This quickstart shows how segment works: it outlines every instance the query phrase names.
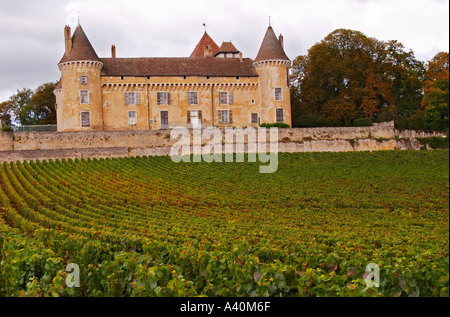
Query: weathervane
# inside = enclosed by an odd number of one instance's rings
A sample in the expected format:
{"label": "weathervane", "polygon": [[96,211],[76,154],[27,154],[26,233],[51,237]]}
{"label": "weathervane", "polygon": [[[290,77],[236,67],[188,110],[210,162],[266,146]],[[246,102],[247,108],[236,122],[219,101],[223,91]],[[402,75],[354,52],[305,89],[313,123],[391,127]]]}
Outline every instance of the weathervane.
{"label": "weathervane", "polygon": [[81,12],[77,11],[78,16],[77,21],[78,19],[78,25],[80,25],[80,13]]}
{"label": "weathervane", "polygon": [[271,25],[271,17],[269,15],[269,28]]}
{"label": "weathervane", "polygon": [[206,23],[203,23],[203,26],[206,33]]}

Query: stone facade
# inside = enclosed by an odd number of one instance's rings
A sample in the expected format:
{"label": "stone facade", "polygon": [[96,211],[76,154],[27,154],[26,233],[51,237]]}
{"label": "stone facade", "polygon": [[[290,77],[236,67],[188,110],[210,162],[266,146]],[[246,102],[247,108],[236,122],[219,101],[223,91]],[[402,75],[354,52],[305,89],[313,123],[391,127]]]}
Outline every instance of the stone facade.
{"label": "stone facade", "polygon": [[244,58],[231,42],[224,42],[221,47],[217,46],[206,32],[190,57],[180,58],[116,58],[116,47],[112,45],[111,58],[99,58],[79,24],[72,35],[69,27],[65,26],[65,53],[58,66],[61,72],[61,79],[55,90],[57,109],[57,131],[93,131],[150,130],[168,129],[179,126],[191,128],[196,127],[237,127],[258,126],[263,123],[283,122],[291,126],[290,96],[288,74],[291,62],[284,52],[282,35],[278,39],[272,28],[268,28],[256,59]]}

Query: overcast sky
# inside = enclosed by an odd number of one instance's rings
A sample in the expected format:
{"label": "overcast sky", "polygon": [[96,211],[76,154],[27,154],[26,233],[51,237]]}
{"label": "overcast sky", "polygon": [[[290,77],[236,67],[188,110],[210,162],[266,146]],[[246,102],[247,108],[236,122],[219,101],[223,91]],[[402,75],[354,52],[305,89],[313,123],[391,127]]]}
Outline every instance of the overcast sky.
{"label": "overcast sky", "polygon": [[417,59],[428,62],[438,51],[449,51],[449,0],[228,0],[146,0],[87,0],[73,1],[51,0],[16,0],[12,1],[0,0],[0,102],[6,100],[19,89],[26,87],[33,89],[45,82],[56,81],[61,77],[57,65],[64,52],[63,28],[65,24],[71,25],[73,31],[76,26],[79,12],[80,22],[99,57],[110,57],[110,46],[115,43],[118,57],[188,57],[204,32],[204,22],[208,33],[219,46],[224,41],[231,41],[243,53],[244,57],[255,58],[271,17],[271,24],[277,35],[283,33],[286,53],[290,59],[307,54],[308,49],[336,29],[345,28],[360,31],[379,40],[396,40],[404,44],[406,50],[413,50]]}

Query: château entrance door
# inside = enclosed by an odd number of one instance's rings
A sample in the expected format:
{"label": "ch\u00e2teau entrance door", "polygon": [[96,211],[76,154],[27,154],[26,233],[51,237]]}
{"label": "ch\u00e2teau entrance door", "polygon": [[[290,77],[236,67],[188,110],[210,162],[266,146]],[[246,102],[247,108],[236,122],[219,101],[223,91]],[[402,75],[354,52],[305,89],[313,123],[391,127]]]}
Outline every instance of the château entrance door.
{"label": "ch\u00e2teau entrance door", "polygon": [[161,129],[169,129],[169,128],[168,111],[162,111],[160,112],[161,120]]}

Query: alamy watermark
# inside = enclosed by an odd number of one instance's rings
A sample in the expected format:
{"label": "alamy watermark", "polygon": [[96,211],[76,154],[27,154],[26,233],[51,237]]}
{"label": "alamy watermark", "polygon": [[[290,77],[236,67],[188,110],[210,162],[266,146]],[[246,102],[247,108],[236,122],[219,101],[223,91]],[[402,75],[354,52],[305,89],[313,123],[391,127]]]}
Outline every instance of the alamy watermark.
{"label": "alamy watermark", "polygon": [[182,127],[176,127],[171,130],[170,136],[171,140],[178,140],[171,146],[170,155],[173,162],[191,162],[191,153],[193,162],[223,162],[223,156],[225,162],[244,162],[246,153],[248,162],[260,162],[269,164],[260,166],[260,173],[273,173],[277,171],[278,167],[278,128],[256,128],[250,127],[244,128],[229,128],[221,129],[212,127],[201,129],[189,129]]}
{"label": "alamy watermark", "polygon": [[69,263],[66,267],[66,272],[68,272],[65,282],[66,282],[66,286],[70,288],[76,287],[80,287],[80,269],[77,263]]}
{"label": "alamy watermark", "polygon": [[380,269],[378,265],[374,263],[371,263],[367,265],[365,270],[367,274],[366,274],[364,278],[366,285],[366,290],[371,287],[377,287],[377,289],[380,285]]}

